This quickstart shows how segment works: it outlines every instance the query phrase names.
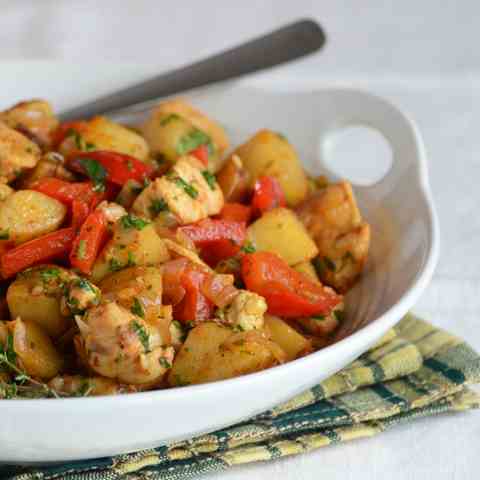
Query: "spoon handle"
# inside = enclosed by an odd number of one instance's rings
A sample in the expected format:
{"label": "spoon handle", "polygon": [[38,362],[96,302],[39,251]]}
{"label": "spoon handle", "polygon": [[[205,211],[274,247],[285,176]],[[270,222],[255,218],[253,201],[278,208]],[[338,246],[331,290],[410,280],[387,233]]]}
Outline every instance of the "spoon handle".
{"label": "spoon handle", "polygon": [[150,79],[65,112],[60,115],[62,121],[84,118],[125,108],[130,106],[206,85],[241,76],[291,61],[319,50],[324,45],[326,38],[324,32],[318,24],[311,20],[300,20],[238,46],[195,63],[154,77]]}

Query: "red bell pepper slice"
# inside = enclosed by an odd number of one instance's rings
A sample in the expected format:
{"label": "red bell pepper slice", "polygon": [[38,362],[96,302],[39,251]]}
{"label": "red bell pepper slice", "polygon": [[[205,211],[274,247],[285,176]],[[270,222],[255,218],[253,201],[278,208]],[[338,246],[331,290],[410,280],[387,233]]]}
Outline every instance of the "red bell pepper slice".
{"label": "red bell pepper slice", "polygon": [[196,223],[178,228],[180,231],[193,241],[196,247],[200,248],[202,258],[212,266],[222,260],[233,256],[238,253],[246,238],[246,227],[244,222],[237,222],[229,220],[223,220],[207,218]]}
{"label": "red bell pepper slice", "polygon": [[70,251],[75,235],[75,229],[71,227],[67,227],[29,241],[3,254],[0,260],[0,267],[3,278],[8,278],[23,270],[36,264],[45,262],[65,255]]}
{"label": "red bell pepper slice", "polygon": [[100,250],[104,244],[108,237],[107,221],[104,214],[100,209],[90,213],[81,227],[78,235],[75,239],[70,254],[70,262],[72,267],[76,268],[86,275],[90,274],[94,263]]}
{"label": "red bell pepper slice", "polygon": [[147,178],[151,176],[154,170],[151,166],[129,155],[111,151],[94,151],[92,152],[78,152],[73,154],[68,160],[68,166],[72,169],[80,173],[87,174],[86,162],[91,161],[96,162],[102,166],[105,171],[106,176],[106,180],[122,187],[128,180],[134,180],[139,182],[143,182]]}
{"label": "red bell pepper slice", "polygon": [[291,268],[287,263],[275,254],[268,252],[257,252],[250,254],[244,255],[242,259],[241,272],[247,289],[263,296],[267,301],[269,313],[289,318],[295,318],[316,315],[328,315],[336,305],[341,302],[342,296],[337,294],[331,289],[314,282],[304,275]]}
{"label": "red bell pepper slice", "polygon": [[52,142],[52,146],[54,149],[57,148],[70,133],[70,132],[75,131],[79,133],[86,128],[87,122],[83,121],[72,121],[68,122],[65,122],[61,124],[55,129],[51,135]]}
{"label": "red bell pepper slice", "polygon": [[85,202],[80,200],[72,200],[72,226],[78,231],[87,218],[90,211],[89,205]]}
{"label": "red bell pepper slice", "polygon": [[194,156],[201,161],[204,166],[207,167],[208,165],[209,156],[208,149],[207,145],[204,144],[189,152],[189,154]]}
{"label": "red bell pepper slice", "polygon": [[285,196],[280,184],[276,178],[269,176],[262,176],[254,183],[254,191],[251,204],[255,214],[261,215],[264,213],[277,207],[284,207],[286,204]]}
{"label": "red bell pepper slice", "polygon": [[228,220],[238,222],[242,222],[249,223],[252,213],[252,207],[238,203],[225,203],[223,208],[217,218],[224,220]]}

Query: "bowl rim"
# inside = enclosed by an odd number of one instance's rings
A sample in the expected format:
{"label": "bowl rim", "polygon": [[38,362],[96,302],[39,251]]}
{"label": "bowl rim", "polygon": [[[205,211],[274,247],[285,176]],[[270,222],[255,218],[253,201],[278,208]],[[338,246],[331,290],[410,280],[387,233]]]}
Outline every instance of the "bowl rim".
{"label": "bowl rim", "polygon": [[[44,411],[66,406],[72,407],[79,402],[85,406],[98,406],[102,403],[104,408],[112,404],[123,407],[136,406],[140,403],[163,400],[174,400],[178,395],[193,394],[200,392],[207,394],[215,390],[235,384],[239,386],[269,375],[284,373],[318,361],[320,356],[343,347],[356,340],[372,337],[372,333],[381,325],[390,329],[411,308],[431,280],[439,257],[440,247],[440,234],[438,217],[429,182],[426,150],[417,125],[410,115],[396,105],[382,97],[363,89],[335,84],[324,84],[315,88],[307,82],[302,87],[300,82],[292,92],[315,94],[319,92],[348,92],[370,97],[387,104],[399,114],[412,130],[417,150],[415,165],[417,172],[416,185],[425,203],[427,215],[428,241],[426,258],[420,271],[400,299],[392,305],[381,315],[344,338],[322,349],[300,358],[271,368],[233,378],[207,383],[125,394],[90,397],[71,397],[28,399],[1,399],[0,406],[11,409],[14,403],[23,408],[29,407]],[[257,82],[247,82],[243,80],[224,83],[215,88],[223,89],[228,83],[228,87],[252,88],[266,92],[264,78]],[[274,89],[268,93],[285,94],[283,90],[278,91]],[[274,81],[273,85],[282,85],[282,82]]]}

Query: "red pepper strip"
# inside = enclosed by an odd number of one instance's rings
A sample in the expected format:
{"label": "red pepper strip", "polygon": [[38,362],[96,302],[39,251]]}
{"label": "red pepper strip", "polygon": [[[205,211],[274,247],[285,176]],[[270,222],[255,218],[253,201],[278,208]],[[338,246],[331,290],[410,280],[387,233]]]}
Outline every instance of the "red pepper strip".
{"label": "red pepper strip", "polygon": [[58,147],[69,134],[73,130],[79,133],[86,128],[87,122],[83,121],[71,121],[69,122],[65,122],[61,124],[55,129],[51,135],[52,141],[52,146],[54,149]]}
{"label": "red pepper strip", "polygon": [[251,217],[252,213],[252,207],[238,203],[225,203],[223,208],[217,217],[223,220],[228,220],[238,222],[243,222],[248,223]]}
{"label": "red pepper strip", "polygon": [[196,247],[200,248],[202,258],[210,265],[214,265],[223,259],[231,257],[238,253],[246,238],[246,228],[245,223],[228,220],[220,220],[207,218],[196,223],[178,228],[180,231],[193,241]]}
{"label": "red pepper strip", "polygon": [[36,182],[31,188],[32,189],[43,193],[58,200],[71,208],[73,200],[79,200],[88,203],[92,202],[95,199],[102,199],[103,195],[102,192],[97,192],[93,190],[93,184],[90,182],[69,182],[53,177],[44,177]]}
{"label": "red pepper strip", "polygon": [[189,152],[189,154],[194,156],[200,160],[205,167],[209,166],[208,165],[209,154],[207,145],[200,145],[200,146],[193,150]]}
{"label": "red pepper strip", "polygon": [[74,199],[72,202],[72,226],[78,231],[87,218],[90,211],[89,205],[83,201]]}
{"label": "red pepper strip", "polygon": [[103,167],[106,172],[106,177],[108,181],[120,186],[122,186],[129,180],[133,180],[143,182],[145,178],[150,177],[154,170],[151,166],[131,156],[111,151],[95,151],[91,152],[78,152],[73,154],[68,160],[68,166],[72,169],[80,173],[86,174],[85,161],[90,160],[97,162]]}
{"label": "red pepper strip", "polygon": [[288,264],[275,254],[268,252],[256,252],[256,253],[244,255],[242,259],[242,276],[247,289],[263,296],[267,301],[269,313],[283,317],[292,318],[316,315],[328,315],[336,305],[341,302],[342,296],[337,294],[331,289],[314,282],[304,275],[291,268]]}
{"label": "red pepper strip", "polygon": [[75,235],[75,228],[69,227],[45,235],[25,243],[3,254],[0,260],[0,267],[3,278],[8,278],[23,270],[36,264],[48,261],[66,254],[70,251]]}
{"label": "red pepper strip", "polygon": [[280,184],[276,178],[269,176],[262,176],[254,183],[254,191],[251,204],[255,214],[260,215],[277,207],[284,207],[286,204],[285,196]]}
{"label": "red pepper strip", "polygon": [[82,226],[78,235],[75,239],[70,254],[70,262],[72,267],[76,268],[86,275],[90,274],[94,263],[102,246],[103,246],[108,236],[107,221],[104,214],[101,210],[97,210],[89,214]]}

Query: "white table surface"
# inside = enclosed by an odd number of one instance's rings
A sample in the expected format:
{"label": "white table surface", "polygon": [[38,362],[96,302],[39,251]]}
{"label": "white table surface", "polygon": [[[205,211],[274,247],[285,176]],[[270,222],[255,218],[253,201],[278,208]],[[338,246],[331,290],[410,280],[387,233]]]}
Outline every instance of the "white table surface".
{"label": "white table surface", "polygon": [[[477,209],[480,204],[480,50],[478,46],[479,1],[340,1],[256,1],[228,2],[216,0],[170,2],[154,0],[119,1],[115,0],[98,1],[26,0],[17,2],[0,0],[0,59],[58,59],[87,62],[108,60],[149,63],[161,70],[202,57],[299,17],[315,17],[324,25],[329,35],[328,48],[321,54],[268,74],[284,81],[300,77],[316,83],[335,82],[367,88],[392,100],[412,114],[423,133],[429,155],[431,180],[441,222],[442,251],[435,277],[414,311],[468,339],[473,346],[480,350],[480,329],[478,324],[480,309],[480,216]],[[322,477],[340,479],[422,479],[428,476],[436,479],[474,479],[479,469],[480,413],[472,412],[421,420],[395,429],[373,438],[322,449],[312,453],[268,463],[241,467],[210,478],[241,479],[310,479]]]}

